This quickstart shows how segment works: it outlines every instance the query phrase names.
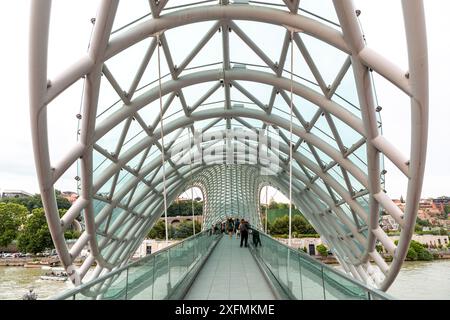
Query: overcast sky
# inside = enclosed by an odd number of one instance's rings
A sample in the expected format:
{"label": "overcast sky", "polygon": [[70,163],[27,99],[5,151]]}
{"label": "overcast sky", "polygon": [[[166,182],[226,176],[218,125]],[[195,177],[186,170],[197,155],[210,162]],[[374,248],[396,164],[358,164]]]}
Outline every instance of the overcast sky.
{"label": "overcast sky", "polygon": [[[34,166],[29,125],[27,59],[29,0],[0,1],[0,28],[2,36],[0,89],[2,94],[0,125],[1,146],[0,157],[0,188],[11,189],[21,189],[31,192],[39,192]],[[430,125],[427,163],[422,197],[432,197],[450,194],[450,144],[447,140],[450,136],[450,110],[447,98],[450,68],[450,41],[447,36],[447,32],[450,28],[450,20],[447,16],[450,11],[450,0],[425,0],[427,21],[430,74]],[[89,19],[95,16],[97,1],[80,1],[54,0],[52,13],[54,17],[52,23],[65,26],[53,30],[51,36],[59,42],[61,49],[50,51],[49,75],[53,75],[86,52],[91,26]],[[406,70],[407,64],[403,24],[401,17],[400,1],[386,0],[359,0],[354,3],[363,12],[360,17],[369,47],[373,48]],[[382,114],[384,135],[406,154],[409,154],[410,137],[409,116],[409,101],[391,85],[377,77],[376,81],[379,104],[383,107]],[[62,155],[75,140],[76,124],[75,116],[79,103],[73,103],[73,97],[79,98],[79,85],[65,99],[71,99],[71,103],[67,103],[69,110],[56,110],[51,123],[52,131],[51,147]],[[394,167],[387,162],[386,188],[392,199],[406,194],[406,181]],[[66,190],[75,190],[75,182],[73,176],[77,173],[74,167],[69,175],[60,181],[56,188]],[[64,115],[71,114],[70,125],[58,120]],[[64,96],[58,106],[64,105]]]}

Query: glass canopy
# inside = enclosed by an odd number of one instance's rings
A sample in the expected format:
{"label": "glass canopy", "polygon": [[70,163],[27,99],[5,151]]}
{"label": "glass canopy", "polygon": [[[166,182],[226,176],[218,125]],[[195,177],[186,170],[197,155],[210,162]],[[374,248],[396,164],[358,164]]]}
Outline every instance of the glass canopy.
{"label": "glass canopy", "polygon": [[[89,244],[92,252],[80,269],[69,273],[73,282],[79,283],[92,263],[97,263],[94,277],[125,264],[168,205],[181,193],[194,185],[202,190],[205,202],[205,229],[228,216],[246,216],[255,226],[260,227],[259,196],[262,186],[273,185],[286,195],[292,190],[292,201],[319,232],[345,269],[356,278],[375,286],[388,286],[391,279],[384,279],[390,269],[373,247],[380,240],[392,254],[396,247],[378,225],[380,211],[385,211],[401,222],[403,215],[384,192],[384,154],[407,175],[408,166],[382,135],[380,109],[376,102],[371,71],[375,70],[400,87],[404,83],[383,70],[384,59],[363,58],[365,40],[351,1],[342,2],[303,0],[268,1],[228,0],[214,1],[142,0],[130,2],[101,1],[89,44],[87,55],[62,74],[61,81],[50,84],[47,103],[80,77],[84,83],[77,143],[56,171],[60,175],[78,158],[78,184],[80,197],[62,220],[62,229],[82,213],[87,229],[70,251],[61,244],[57,249],[66,267],[71,271],[73,258],[79,255],[84,245]],[[50,226],[56,242],[62,241],[56,220]],[[35,11],[37,22],[45,5]]]}

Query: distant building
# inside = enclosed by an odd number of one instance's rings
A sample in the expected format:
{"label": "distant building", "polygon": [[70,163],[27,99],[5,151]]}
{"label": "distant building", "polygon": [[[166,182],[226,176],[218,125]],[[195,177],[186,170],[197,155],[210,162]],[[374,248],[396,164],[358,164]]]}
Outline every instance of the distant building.
{"label": "distant building", "polygon": [[443,197],[440,197],[433,199],[432,204],[433,202],[433,207],[440,210],[442,212],[444,212],[445,208],[445,206],[450,205],[450,197],[445,196],[441,196]]}
{"label": "distant building", "polygon": [[[174,226],[174,227],[181,223],[186,221],[191,222],[192,220],[192,216],[174,216],[172,217],[167,217],[168,223],[170,225]],[[195,215],[197,216],[194,216],[195,221],[201,224],[203,223],[203,216],[199,215]],[[165,219],[166,218],[162,217],[158,220],[164,221]]]}
{"label": "distant building", "polygon": [[33,195],[29,193],[22,190],[16,190],[0,189],[0,198],[13,198],[26,197],[30,197]]}
{"label": "distant building", "polygon": [[421,199],[419,202],[419,209],[425,210],[434,208],[433,207],[433,199]]}
{"label": "distant building", "polygon": [[385,215],[381,217],[381,219],[380,224],[383,230],[386,231],[398,231],[399,229],[399,225],[392,216],[388,215]]}
{"label": "distant building", "polygon": [[[428,221],[434,225],[439,225],[439,216],[441,216],[443,212],[443,208],[438,207],[434,202],[437,199],[428,198],[430,199],[421,199],[419,203],[419,207],[417,212],[417,216],[419,219]],[[394,199],[393,201],[398,207],[398,208],[404,212],[406,204],[400,200]],[[440,202],[445,203],[445,198]]]}
{"label": "distant building", "polygon": [[152,254],[158,251],[163,249],[167,246],[180,242],[179,240],[169,240],[166,244],[166,241],[164,240],[149,239],[145,239],[137,249],[133,256],[133,259],[137,259],[145,257],[147,255]]}
{"label": "distant building", "polygon": [[[325,244],[323,240],[320,238],[292,238],[291,241],[291,247],[295,249],[306,249],[306,253],[310,254],[311,255],[319,255],[317,248],[317,246],[321,244]],[[277,238],[278,241],[287,245],[288,245],[288,239],[281,238]]]}
{"label": "distant building", "polygon": [[61,192],[61,196],[68,200],[71,204],[75,202],[77,200],[78,196],[79,195],[75,192],[69,191],[63,191],[65,192]]}

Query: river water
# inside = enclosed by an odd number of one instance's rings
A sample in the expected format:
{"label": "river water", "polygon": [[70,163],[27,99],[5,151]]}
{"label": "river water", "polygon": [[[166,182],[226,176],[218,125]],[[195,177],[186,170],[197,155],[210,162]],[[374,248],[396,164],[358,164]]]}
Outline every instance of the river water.
{"label": "river water", "polygon": [[427,300],[431,299],[436,300],[450,300],[450,260],[439,260],[431,262],[426,262],[422,261],[418,262],[405,262],[399,274],[394,282],[388,290],[387,293],[396,298],[401,299],[412,299]]}
{"label": "river water", "polygon": [[[423,300],[450,299],[450,260],[439,260],[431,262],[405,262],[402,269],[394,283],[388,291],[389,294],[398,299],[414,299]],[[46,272],[45,270],[19,267],[0,267],[0,300],[11,299],[20,299],[28,290],[28,288],[33,287],[38,296],[38,299],[46,299],[72,287],[69,282],[65,282],[42,280],[38,277]]]}
{"label": "river water", "polygon": [[27,293],[29,288],[33,288],[35,293],[37,293],[39,299],[46,299],[72,287],[71,283],[65,282],[46,280],[41,280],[40,276],[45,274],[48,271],[37,268],[11,267],[0,266],[0,300],[10,299],[14,300],[21,299],[23,295]]}

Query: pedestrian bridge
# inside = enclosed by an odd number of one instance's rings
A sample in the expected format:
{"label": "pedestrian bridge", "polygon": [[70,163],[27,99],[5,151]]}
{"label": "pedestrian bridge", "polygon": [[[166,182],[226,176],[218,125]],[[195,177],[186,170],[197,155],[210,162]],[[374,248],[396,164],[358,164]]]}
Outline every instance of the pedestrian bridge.
{"label": "pedestrian bridge", "polygon": [[248,248],[239,246],[240,239],[226,234],[213,234],[208,230],[130,264],[66,292],[52,298],[55,299],[78,300],[91,299],[122,300],[153,300],[157,299],[196,300],[277,300],[281,299],[310,300],[342,300],[346,299],[361,300],[381,300],[392,298],[383,292],[369,287],[337,270],[321,263],[303,252],[292,249],[263,233],[260,233],[262,245],[255,248],[250,239]]}
{"label": "pedestrian bridge", "polygon": [[[101,0],[79,58],[54,74],[48,75],[47,65],[52,66],[52,50],[73,37],[80,37],[82,27],[58,40],[50,29],[67,30],[64,17],[52,20],[52,0],[34,0],[31,7],[30,44],[30,114],[36,170],[47,219],[56,250],[72,282],[80,289],[72,297],[133,298],[171,298],[183,293],[185,297],[215,297],[233,294],[236,264],[249,266],[241,282],[250,284],[246,295],[256,294],[253,286],[269,297],[321,298],[342,297],[374,298],[378,295],[364,286],[387,290],[395,279],[405,258],[414,229],[424,174],[428,126],[428,78],[427,45],[422,0],[403,0],[399,19],[404,21],[408,70],[403,70],[368,45],[359,18],[360,12],[351,0],[318,1],[280,0],[211,0],[207,1],[153,0],[125,1]],[[211,226],[227,217],[241,217],[262,231],[261,190],[270,186],[281,191],[315,228],[352,280],[264,236],[263,247],[253,250],[238,250],[227,238],[219,239],[206,233]],[[167,215],[167,207],[182,193],[195,187],[201,190],[204,202],[203,233],[161,252],[129,265],[130,258],[159,218]],[[403,132],[410,135],[411,143],[400,150],[383,134],[381,116],[382,108],[401,108],[396,102],[405,100],[411,107],[402,109],[410,123],[401,126]],[[406,210],[400,210],[385,192],[385,177],[393,171],[404,178]],[[67,212],[59,212],[54,191],[61,181],[72,181],[80,196]],[[381,214],[390,215],[400,225],[401,233],[397,245],[386,234],[379,225]],[[378,105],[374,76],[390,85],[401,99],[385,97],[386,105]],[[63,234],[77,219],[86,227],[77,242],[69,249]],[[78,127],[72,146],[66,138],[66,148],[54,147],[52,139]],[[375,248],[380,243],[394,258],[389,266]],[[73,263],[87,245],[91,251],[80,267]],[[201,267],[197,278],[189,272]],[[266,278],[266,283],[256,281],[256,276]]]}

